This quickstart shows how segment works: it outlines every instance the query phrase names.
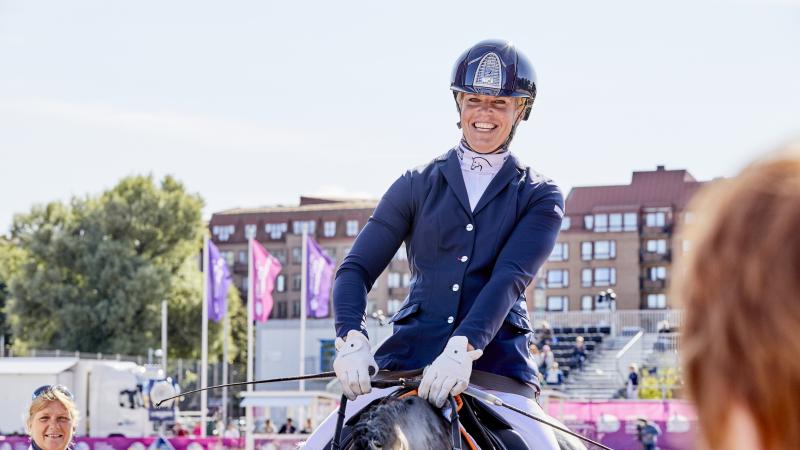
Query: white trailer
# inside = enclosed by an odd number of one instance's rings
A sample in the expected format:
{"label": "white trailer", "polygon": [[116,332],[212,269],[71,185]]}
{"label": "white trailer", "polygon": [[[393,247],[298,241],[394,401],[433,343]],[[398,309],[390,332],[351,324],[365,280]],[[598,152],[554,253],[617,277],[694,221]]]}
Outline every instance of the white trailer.
{"label": "white trailer", "polygon": [[142,397],[141,386],[144,368],[131,362],[82,360],[75,358],[47,357],[41,358],[16,357],[12,358],[0,358],[0,412],[0,434],[24,433],[23,414],[30,404],[32,392],[41,385],[62,384],[73,393],[80,414],[77,435],[104,437],[111,435],[134,437],[150,435],[152,428]]}

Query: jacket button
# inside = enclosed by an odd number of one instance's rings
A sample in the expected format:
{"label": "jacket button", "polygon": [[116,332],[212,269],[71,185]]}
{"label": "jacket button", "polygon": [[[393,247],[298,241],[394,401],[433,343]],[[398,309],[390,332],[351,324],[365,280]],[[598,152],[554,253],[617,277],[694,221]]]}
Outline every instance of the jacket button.
{"label": "jacket button", "polygon": [[471,224],[467,224],[465,228],[467,232],[468,231],[472,231],[474,228],[473,224],[469,223]]}
{"label": "jacket button", "polygon": [[447,323],[452,324],[454,322],[454,318],[453,316],[449,316],[447,319]]}
{"label": "jacket button", "polygon": [[452,286],[452,290],[453,292],[457,292],[460,288],[461,287],[457,284],[453,284]]}
{"label": "jacket button", "polygon": [[466,256],[462,256],[458,259],[462,262],[466,262],[468,260],[468,256],[464,255]]}

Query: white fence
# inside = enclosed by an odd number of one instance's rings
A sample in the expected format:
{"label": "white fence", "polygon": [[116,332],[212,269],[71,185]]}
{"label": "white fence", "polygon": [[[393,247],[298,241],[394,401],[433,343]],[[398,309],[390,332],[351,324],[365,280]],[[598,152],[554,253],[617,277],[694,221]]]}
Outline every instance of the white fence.
{"label": "white fence", "polygon": [[617,311],[557,312],[535,312],[531,314],[535,326],[539,327],[544,320],[552,327],[569,327],[610,326],[612,335],[626,334],[633,335],[640,331],[647,333],[656,333],[665,326],[674,331],[682,326],[683,310],[619,310]]}

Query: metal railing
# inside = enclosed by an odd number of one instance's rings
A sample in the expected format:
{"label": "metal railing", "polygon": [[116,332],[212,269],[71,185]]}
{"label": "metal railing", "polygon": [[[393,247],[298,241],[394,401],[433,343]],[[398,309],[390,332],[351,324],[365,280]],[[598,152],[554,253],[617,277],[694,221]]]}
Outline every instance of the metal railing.
{"label": "metal railing", "polygon": [[683,310],[629,310],[607,311],[545,312],[535,312],[531,314],[534,324],[538,327],[544,320],[552,327],[568,327],[610,326],[612,336],[623,334],[633,334],[640,330],[646,333],[655,333],[665,326],[673,329],[681,327],[683,318]]}

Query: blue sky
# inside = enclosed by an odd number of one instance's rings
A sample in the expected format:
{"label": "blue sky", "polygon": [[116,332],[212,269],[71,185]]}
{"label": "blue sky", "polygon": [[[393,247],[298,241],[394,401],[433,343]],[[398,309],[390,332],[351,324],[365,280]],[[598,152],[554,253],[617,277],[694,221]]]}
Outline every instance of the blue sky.
{"label": "blue sky", "polygon": [[6,231],[14,213],[28,211],[32,204],[102,192],[128,174],[174,175],[206,200],[205,214],[234,207],[295,203],[300,194],[368,195],[376,198],[407,168],[427,162],[456,143],[460,135],[448,81],[454,59],[471,44],[488,37],[509,38],[530,57],[539,75],[539,92],[530,121],[521,126],[512,148],[527,164],[555,179],[567,191],[572,186],[627,183],[633,170],[654,169],[657,164],[687,169],[700,179],[732,175],[749,161],[800,134],[800,0],[750,1],[729,0],[508,2],[354,2],[52,1],[0,0],[0,232]]}

